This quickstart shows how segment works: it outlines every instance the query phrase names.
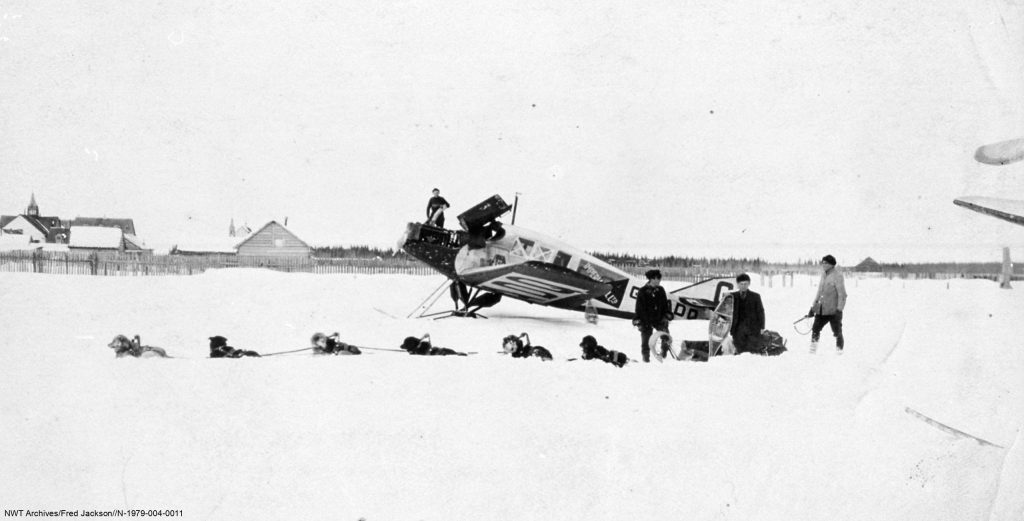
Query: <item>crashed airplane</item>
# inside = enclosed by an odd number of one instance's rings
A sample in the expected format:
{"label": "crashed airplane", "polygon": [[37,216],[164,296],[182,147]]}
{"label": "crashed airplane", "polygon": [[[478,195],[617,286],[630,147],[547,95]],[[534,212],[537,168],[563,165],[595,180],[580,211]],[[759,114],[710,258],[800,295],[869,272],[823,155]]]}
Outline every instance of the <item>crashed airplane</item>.
{"label": "crashed airplane", "polygon": [[[445,229],[430,224],[409,223],[398,245],[406,252],[449,278],[447,285],[456,309],[444,314],[448,316],[478,316],[477,311],[495,305],[505,296],[535,304],[629,319],[633,317],[637,292],[647,282],[567,244],[527,229],[499,222],[498,218],[512,209],[499,195],[494,195],[458,216],[460,230]],[[732,278],[712,278],[667,293],[675,319],[707,319],[723,295],[733,288]],[[433,302],[424,301],[419,314],[423,317]],[[433,296],[436,302],[444,285]]]}

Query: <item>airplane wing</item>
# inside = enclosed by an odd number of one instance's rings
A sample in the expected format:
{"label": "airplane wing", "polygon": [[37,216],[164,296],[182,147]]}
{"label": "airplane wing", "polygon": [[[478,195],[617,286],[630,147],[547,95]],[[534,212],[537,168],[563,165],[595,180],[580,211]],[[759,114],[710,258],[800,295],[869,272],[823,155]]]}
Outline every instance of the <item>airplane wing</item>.
{"label": "airplane wing", "polygon": [[1024,225],[1024,200],[1016,200],[975,196],[966,196],[954,200],[954,204],[1019,225]]}
{"label": "airplane wing", "polygon": [[521,263],[486,267],[467,270],[460,274],[462,281],[470,285],[486,289],[493,292],[534,303],[547,305],[564,304],[572,300],[579,300],[581,305],[586,299],[604,295],[613,289],[611,284],[597,281],[561,266],[537,261],[529,261]]}
{"label": "airplane wing", "polygon": [[982,146],[977,149],[975,155],[975,159],[982,163],[993,165],[1004,165],[1019,161],[1024,159],[1024,138],[1019,138]]}

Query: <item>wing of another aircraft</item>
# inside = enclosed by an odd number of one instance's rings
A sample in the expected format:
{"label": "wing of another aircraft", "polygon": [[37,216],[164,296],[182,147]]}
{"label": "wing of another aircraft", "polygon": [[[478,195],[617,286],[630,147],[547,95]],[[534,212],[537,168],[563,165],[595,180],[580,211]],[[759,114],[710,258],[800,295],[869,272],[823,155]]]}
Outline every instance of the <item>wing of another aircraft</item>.
{"label": "wing of another aircraft", "polygon": [[585,300],[602,296],[611,291],[611,284],[597,281],[567,268],[552,264],[538,261],[529,261],[521,263],[477,268],[463,271],[460,276],[465,283],[497,293],[539,304],[552,305],[565,305],[576,299],[581,305]]}
{"label": "wing of another aircraft", "polygon": [[1019,225],[1024,225],[1024,200],[1016,200],[976,196],[968,196],[955,199],[954,204]]}
{"label": "wing of another aircraft", "polygon": [[992,165],[1004,165],[1016,162],[1024,159],[1024,138],[1019,138],[982,146],[977,149],[975,155],[975,159],[982,163]]}

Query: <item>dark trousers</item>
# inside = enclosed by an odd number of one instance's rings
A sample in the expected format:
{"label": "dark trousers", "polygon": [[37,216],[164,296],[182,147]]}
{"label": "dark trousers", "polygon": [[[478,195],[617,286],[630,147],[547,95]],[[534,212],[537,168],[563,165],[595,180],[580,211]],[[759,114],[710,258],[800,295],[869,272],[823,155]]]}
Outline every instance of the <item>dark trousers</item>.
{"label": "dark trousers", "polygon": [[818,342],[821,332],[826,324],[829,324],[836,339],[836,345],[839,349],[843,349],[844,345],[844,339],[842,331],[842,315],[815,315],[812,329],[811,342]]}
{"label": "dark trousers", "polygon": [[735,335],[733,335],[733,344],[736,349],[737,353],[749,352],[750,353],[760,353],[763,351],[761,343],[761,337],[759,333],[746,331],[737,331]]}
{"label": "dark trousers", "polygon": [[[438,227],[444,228],[445,218],[445,214],[441,213],[436,219],[433,224]],[[431,213],[428,217],[426,222],[429,223],[431,219],[437,212],[437,211]]]}
{"label": "dark trousers", "polygon": [[641,351],[643,362],[649,362],[650,356],[649,340],[652,337],[655,330],[662,332],[669,333],[667,321],[663,321],[653,326],[644,324],[640,326],[641,336]]}

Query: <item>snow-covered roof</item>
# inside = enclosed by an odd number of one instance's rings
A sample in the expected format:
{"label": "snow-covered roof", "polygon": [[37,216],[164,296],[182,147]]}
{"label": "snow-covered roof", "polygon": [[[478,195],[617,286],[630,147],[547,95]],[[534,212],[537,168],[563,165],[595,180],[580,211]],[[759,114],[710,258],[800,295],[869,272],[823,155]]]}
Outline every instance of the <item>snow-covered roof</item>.
{"label": "snow-covered roof", "polygon": [[146,245],[144,241],[136,235],[125,233],[124,236],[125,242],[125,246],[126,250],[142,250],[146,249]]}
{"label": "snow-covered roof", "polygon": [[107,227],[79,226],[71,226],[70,231],[69,246],[73,248],[120,248],[122,244],[123,234],[121,228]]}
{"label": "snow-covered roof", "polygon": [[38,246],[41,251],[48,252],[57,252],[64,253],[69,252],[69,247],[67,244],[57,243],[37,243],[36,246]]}
{"label": "snow-covered roof", "polygon": [[243,244],[259,234],[272,225],[278,226],[308,249],[310,246],[287,227],[273,220],[271,220],[256,231],[245,237],[236,237],[237,240],[235,244],[236,248],[241,247]]}

